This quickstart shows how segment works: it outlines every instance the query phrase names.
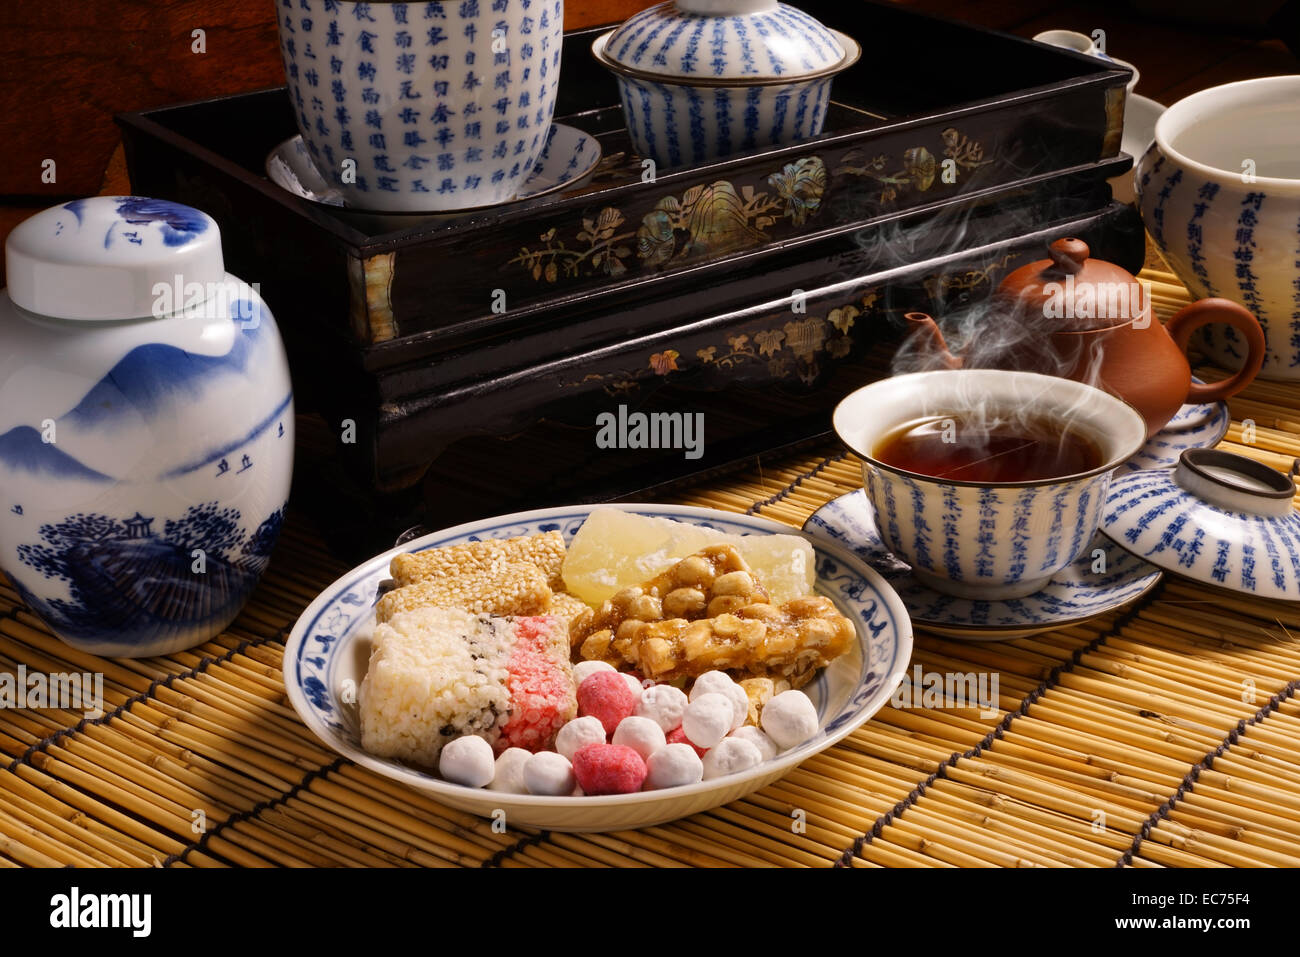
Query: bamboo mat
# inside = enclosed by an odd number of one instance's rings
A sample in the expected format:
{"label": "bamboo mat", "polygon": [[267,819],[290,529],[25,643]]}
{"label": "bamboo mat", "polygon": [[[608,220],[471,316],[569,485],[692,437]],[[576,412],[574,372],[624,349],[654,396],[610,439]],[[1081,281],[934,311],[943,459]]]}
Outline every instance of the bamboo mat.
{"label": "bamboo mat", "polygon": [[[455,811],[336,757],[307,732],[287,703],[280,677],[282,642],[299,612],[345,568],[327,556],[316,532],[291,519],[263,584],[230,630],[207,645],[162,659],[108,661],[75,652],[51,637],[8,587],[0,587],[0,671],[104,671],[105,715],[90,721],[70,712],[0,710],[0,866],[312,866],[855,866],[1300,866],[1300,641],[1300,609],[1214,595],[1171,576],[1136,605],[1083,625],[1009,642],[967,644],[918,632],[913,663],[927,672],[997,672],[999,713],[983,719],[975,708],[886,709],[848,738],[748,799],[665,826],[598,836],[515,830],[494,834],[489,822]],[[767,463],[680,494],[679,502],[758,514],[798,526],[821,504],[860,485],[858,462],[837,447]],[[1231,403],[1235,422],[1223,445],[1285,470],[1300,451],[1300,389],[1261,382]],[[1169,274],[1148,270],[1162,319],[1188,299]],[[1242,445],[1242,419],[1254,420],[1253,446]]]}

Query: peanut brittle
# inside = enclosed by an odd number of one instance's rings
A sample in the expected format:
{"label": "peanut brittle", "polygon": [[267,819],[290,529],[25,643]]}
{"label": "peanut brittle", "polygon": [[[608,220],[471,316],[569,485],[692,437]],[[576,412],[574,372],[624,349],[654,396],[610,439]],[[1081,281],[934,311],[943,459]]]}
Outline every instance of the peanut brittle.
{"label": "peanut brittle", "polygon": [[582,658],[604,660],[614,665],[629,664],[647,677],[659,680],[696,676],[710,670],[723,670],[789,681],[795,688],[807,682],[816,670],[847,650],[857,635],[852,622],[840,615],[828,598],[808,595],[775,607],[732,545],[720,545],[705,548],[642,585],[621,590],[592,615],[575,621],[571,634]]}
{"label": "peanut brittle", "polygon": [[617,632],[622,622],[630,618],[645,622],[677,618],[690,621],[735,610],[756,601],[767,602],[767,591],[756,581],[736,548],[728,544],[707,547],[683,559],[642,585],[624,588],[605,601],[598,610],[571,623],[571,636],[576,646],[590,634],[604,630]]}

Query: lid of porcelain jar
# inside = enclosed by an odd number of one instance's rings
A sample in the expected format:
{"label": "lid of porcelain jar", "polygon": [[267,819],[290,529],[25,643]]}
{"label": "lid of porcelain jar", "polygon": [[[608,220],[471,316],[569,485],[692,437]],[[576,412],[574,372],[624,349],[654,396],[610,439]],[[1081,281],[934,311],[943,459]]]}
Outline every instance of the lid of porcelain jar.
{"label": "lid of porcelain jar", "polygon": [[188,206],[162,200],[137,197],[100,196],[72,201],[37,213],[14,228],[4,244],[9,298],[19,307],[39,315],[67,319],[127,319],[170,314],[222,284],[225,274],[218,224],[208,215]]}
{"label": "lid of porcelain jar", "polygon": [[857,61],[861,47],[845,34],[829,29],[807,13],[777,0],[674,0],[645,9],[596,41],[592,51],[607,68],[629,76],[706,86],[768,85],[835,74]]}

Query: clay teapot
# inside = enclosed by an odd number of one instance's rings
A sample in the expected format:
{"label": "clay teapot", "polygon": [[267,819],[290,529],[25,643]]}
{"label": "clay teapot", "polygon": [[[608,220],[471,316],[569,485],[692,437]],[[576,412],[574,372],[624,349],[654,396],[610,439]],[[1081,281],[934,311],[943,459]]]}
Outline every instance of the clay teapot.
{"label": "clay teapot", "polygon": [[[1062,238],[1050,244],[1048,257],[1011,272],[994,292],[992,314],[985,318],[1006,328],[989,327],[974,331],[963,357],[952,356],[934,319],[923,313],[906,314],[915,331],[911,344],[949,368],[978,367],[1017,369],[1061,376],[1097,386],[1131,404],[1146,420],[1149,438],[1163,428],[1185,403],[1203,403],[1221,400],[1239,392],[1255,378],[1265,358],[1265,337],[1257,320],[1246,308],[1223,298],[1206,298],[1184,307],[1163,326],[1154,318],[1148,293],[1135,277],[1117,265],[1089,257],[1089,246],[1078,238]],[[1242,369],[1230,377],[1210,384],[1194,383],[1185,350],[1194,330],[1211,323],[1225,323],[1238,333],[1247,353]]]}

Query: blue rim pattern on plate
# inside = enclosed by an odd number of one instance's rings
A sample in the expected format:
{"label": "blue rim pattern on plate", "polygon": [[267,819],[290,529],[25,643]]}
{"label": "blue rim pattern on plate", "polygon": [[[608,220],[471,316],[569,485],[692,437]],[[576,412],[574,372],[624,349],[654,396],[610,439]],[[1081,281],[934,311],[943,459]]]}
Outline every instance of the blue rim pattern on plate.
{"label": "blue rim pattern on plate", "polygon": [[[372,608],[379,583],[388,577],[389,562],[395,554],[484,539],[513,537],[558,530],[569,540],[594,506],[577,506],[525,512],[474,522],[424,536],[370,559],[333,583],[303,612],[286,643],[283,668],[286,688],[294,708],[308,727],[330,747],[361,765],[443,798],[484,793],[442,781],[436,774],[365,753],[360,747],[355,705],[343,701],[339,671],[354,641],[365,634],[373,621]],[[819,590],[856,622],[865,655],[857,651],[834,662],[803,689],[814,700],[822,727],[815,737],[759,767],[787,770],[834,743],[870,717],[884,705],[911,658],[912,637],[905,610],[888,584],[854,555],[834,544],[814,541]],[[623,507],[641,514],[672,518],[729,532],[745,534],[795,531],[765,519],[684,506],[628,505]],[[610,804],[657,800],[703,790],[731,779],[724,778],[685,787],[615,796],[560,798],[490,792],[498,802],[545,805],[577,802]],[[834,714],[830,714],[829,672],[850,657],[857,659],[857,669]],[[842,667],[834,680],[842,685]]]}
{"label": "blue rim pattern on plate", "polygon": [[[844,545],[885,578],[898,593],[915,626],[944,635],[971,640],[1004,640],[1071,625],[1111,611],[1140,597],[1160,580],[1162,573],[1099,533],[1075,562],[1057,574],[1045,588],[1025,598],[1001,600],[971,600],[945,595],[916,581],[909,566],[888,551],[876,527],[874,510],[861,489],[837,498],[816,511],[804,525],[804,531],[815,538]],[[1092,567],[1102,557],[1106,571],[1094,573]]]}

